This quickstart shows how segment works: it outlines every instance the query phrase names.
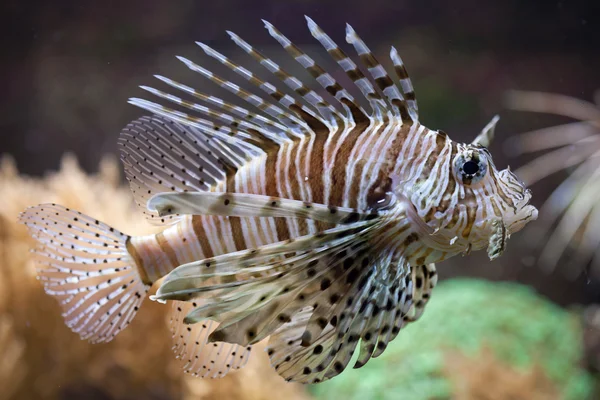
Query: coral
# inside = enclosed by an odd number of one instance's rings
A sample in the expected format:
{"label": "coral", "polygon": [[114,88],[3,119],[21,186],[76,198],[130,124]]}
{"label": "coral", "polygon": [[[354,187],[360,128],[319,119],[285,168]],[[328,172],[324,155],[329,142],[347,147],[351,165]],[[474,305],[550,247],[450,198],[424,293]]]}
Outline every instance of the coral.
{"label": "coral", "polygon": [[504,362],[499,361],[489,348],[485,347],[480,351],[470,357],[458,351],[450,351],[446,357],[444,373],[449,379],[452,387],[453,399],[458,400],[469,400],[473,399],[482,400],[521,399],[534,400],[547,400],[560,398],[556,388],[539,365],[535,363],[530,370],[521,371]]}
{"label": "coral", "polygon": [[41,203],[56,202],[91,215],[129,234],[146,234],[158,229],[147,224],[135,207],[129,189],[121,183],[118,163],[112,158],[103,159],[97,174],[88,175],[81,171],[74,157],[66,156],[59,172],[49,174],[42,179],[20,176],[10,157],[3,157],[0,166],[0,190],[3,206],[0,210],[0,380],[3,399],[62,399],[79,398],[102,399],[268,399],[281,394],[290,399],[306,399],[305,392],[296,385],[287,384],[269,367],[268,358],[259,345],[246,368],[223,379],[203,380],[185,375],[179,363],[172,355],[170,335],[166,326],[166,311],[171,308],[147,300],[130,326],[109,344],[92,345],[82,340],[65,326],[57,303],[44,293],[41,285],[37,282],[29,251],[33,243],[25,228],[17,222],[17,215],[27,207]]}
{"label": "coral", "polygon": [[456,279],[442,282],[435,290],[426,311],[419,321],[406,327],[382,355],[359,370],[344,372],[336,379],[311,387],[311,391],[317,398],[380,399],[476,399],[487,400],[518,399],[550,399],[580,400],[591,394],[592,378],[579,365],[582,354],[580,318],[543,299],[524,286],[510,283],[494,283],[470,279]]}

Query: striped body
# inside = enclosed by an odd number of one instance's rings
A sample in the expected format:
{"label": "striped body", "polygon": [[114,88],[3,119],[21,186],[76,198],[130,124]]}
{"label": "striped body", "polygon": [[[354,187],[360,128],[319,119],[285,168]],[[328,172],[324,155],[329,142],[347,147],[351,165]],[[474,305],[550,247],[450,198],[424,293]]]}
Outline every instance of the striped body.
{"label": "striped body", "polygon": [[[281,148],[275,153],[253,162],[242,168],[220,185],[216,185],[215,191],[258,194],[367,210],[374,207],[378,201],[383,200],[390,184],[389,176],[393,173],[417,181],[414,176],[429,176],[432,171],[447,168],[440,163],[432,163],[431,160],[445,160],[437,157],[442,153],[451,153],[452,145],[445,135],[431,131],[419,124],[409,127],[401,125],[394,121],[386,126],[372,122],[366,126],[355,126],[333,137],[325,143],[323,152],[305,151],[318,145],[316,138]],[[250,218],[211,216],[183,216],[178,222],[158,234],[132,238],[131,243],[135,249],[136,259],[152,283],[177,266],[197,260],[286,240],[330,228],[328,224],[316,221],[286,218]],[[415,257],[415,262],[420,264],[438,261],[448,255],[427,251],[428,257]],[[407,230],[395,240],[402,241],[413,232]],[[413,161],[410,165],[399,161],[397,157],[405,157]],[[396,159],[394,171],[390,172],[391,162],[385,161]],[[433,143],[436,145],[429,151],[423,151]],[[443,140],[443,146],[436,140],[440,136]],[[419,154],[429,154],[425,158]]]}
{"label": "striped body", "polygon": [[[479,188],[464,187],[457,182],[452,170],[452,162],[457,153],[465,147],[450,140],[445,133],[430,130],[418,123],[408,126],[393,120],[385,124],[370,121],[362,126],[352,126],[333,135],[323,144],[316,137],[288,145],[249,163],[214,187],[214,191],[259,194],[366,210],[374,207],[383,200],[390,189],[392,178],[404,183],[398,193],[411,199],[417,214],[432,229],[439,230],[435,237],[421,236],[422,240],[414,245],[408,257],[411,264],[420,265],[441,261],[469,248],[474,250],[486,247],[493,217],[500,218],[508,212],[507,208],[514,207],[507,192],[515,187],[503,188],[501,176],[492,170],[489,183]],[[131,243],[136,249],[138,263],[153,282],[180,265],[197,260],[260,246],[314,233],[332,226],[318,221],[284,218],[248,218],[213,216],[183,216],[176,224],[155,235],[132,238]],[[404,230],[396,239],[400,242],[421,229]],[[307,151],[322,144],[323,151]],[[472,232],[477,220],[479,231]],[[458,238],[449,245],[452,237]]]}

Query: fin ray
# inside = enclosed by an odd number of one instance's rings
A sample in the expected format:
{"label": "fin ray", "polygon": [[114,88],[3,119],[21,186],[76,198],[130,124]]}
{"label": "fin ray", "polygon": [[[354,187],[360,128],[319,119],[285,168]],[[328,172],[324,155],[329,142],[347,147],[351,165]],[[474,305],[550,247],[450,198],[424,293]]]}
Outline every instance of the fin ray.
{"label": "fin ray", "polygon": [[261,195],[239,193],[191,192],[186,193],[160,193],[149,199],[147,206],[149,210],[155,211],[162,217],[175,214],[210,215],[245,217],[269,217],[302,218],[338,224],[351,223],[378,218],[379,214],[375,212],[361,212],[356,209],[345,207],[334,207],[321,204]]}
{"label": "fin ray", "polygon": [[46,292],[57,299],[62,309],[66,325],[73,331],[91,342],[108,342],[127,326],[139,308],[149,288],[148,284],[143,283],[134,261],[129,254],[127,248],[128,236],[93,218],[55,204],[43,204],[29,208],[20,215],[20,222],[27,225],[31,235],[38,243],[35,252],[38,276]]}
{"label": "fin ray", "polygon": [[138,206],[151,222],[161,224],[178,222],[179,217],[172,215],[161,217],[156,213],[147,209],[146,205],[149,198],[158,193],[167,192],[193,192],[213,190],[227,178],[227,168],[224,164],[225,160],[228,166],[239,168],[257,155],[260,149],[252,149],[235,141],[226,143],[219,138],[209,137],[189,126],[183,126],[161,117],[154,116],[138,118],[122,130],[118,143],[126,176]]}
{"label": "fin ray", "polygon": [[177,358],[181,361],[184,371],[194,376],[205,378],[222,378],[230,372],[244,367],[249,359],[252,347],[243,347],[236,344],[209,342],[208,338],[219,324],[208,320],[191,325],[185,324],[184,319],[185,315],[194,307],[192,303],[173,301],[169,319],[169,324],[174,342],[173,350]]}

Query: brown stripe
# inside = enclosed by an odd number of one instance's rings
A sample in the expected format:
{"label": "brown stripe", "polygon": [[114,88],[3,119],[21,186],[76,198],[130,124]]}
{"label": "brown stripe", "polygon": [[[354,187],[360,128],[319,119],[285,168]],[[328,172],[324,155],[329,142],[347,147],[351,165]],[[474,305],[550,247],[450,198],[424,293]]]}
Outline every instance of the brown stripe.
{"label": "brown stripe", "polygon": [[457,206],[455,206],[453,212],[452,217],[448,224],[443,228],[448,229],[452,229],[457,223],[459,219],[460,215],[460,208]]}
{"label": "brown stripe", "polygon": [[367,68],[372,68],[376,67],[379,63],[378,62],[373,56],[373,55],[369,53],[365,53],[360,55],[360,58]]}
{"label": "brown stripe", "polygon": [[334,60],[338,62],[346,58],[347,58],[346,54],[340,49],[336,47],[337,48],[335,48],[328,50],[328,52],[332,57]]}
{"label": "brown stripe", "polygon": [[[333,169],[331,172],[331,186],[330,205],[343,206],[343,196],[346,186],[346,167],[352,151],[355,147],[359,139],[369,128],[370,124],[355,125],[355,127],[346,137],[340,147],[336,155]],[[356,174],[357,170],[361,172],[365,164],[353,170],[352,180],[351,185],[358,184],[360,188],[361,176]],[[349,206],[354,207],[358,204],[358,197],[349,199],[352,204]],[[368,132],[373,136],[378,132]],[[365,155],[360,153],[359,158]],[[362,194],[358,193],[359,197]]]}
{"label": "brown stripe", "polygon": [[466,205],[467,217],[466,225],[462,232],[462,237],[467,238],[470,234],[473,226],[475,222],[478,206],[476,202],[475,197],[471,188],[465,186],[465,201]]}
{"label": "brown stripe", "polygon": [[[228,218],[236,251],[243,250],[247,248],[247,246],[243,234],[241,223],[241,219],[238,217],[232,217],[234,216]],[[226,191],[230,193],[234,193],[236,191],[235,184],[237,169],[234,168],[230,171],[228,171],[226,181]],[[220,227],[219,221],[215,221],[216,225]]]}
{"label": "brown stripe", "polygon": [[192,226],[196,237],[201,247],[204,258],[210,258],[214,257],[214,253],[212,248],[207,238],[206,231],[203,226],[202,216],[194,215],[192,218]]}
{"label": "brown stripe", "polygon": [[[400,113],[401,120],[404,122],[409,122],[413,120],[410,116],[406,102],[398,99],[393,99],[392,98],[391,103],[397,107]],[[412,121],[415,122],[417,121]]]}
{"label": "brown stripe", "polygon": [[383,90],[388,88],[389,87],[394,86],[394,82],[386,75],[378,78],[375,78],[375,81],[378,87],[383,91]]}
{"label": "brown stripe", "polygon": [[[432,172],[437,162],[442,162],[439,157],[446,144],[446,136],[436,134],[427,129],[425,129],[423,138],[425,138],[431,134],[435,134],[436,145],[434,149],[428,156],[425,162],[424,167],[420,175],[426,179],[432,179],[431,175]],[[423,210],[426,206],[427,201],[431,194],[432,193],[422,195],[420,205]],[[433,185],[431,191],[435,190],[435,185]],[[433,179],[437,179],[439,182],[439,177],[437,176]],[[442,167],[440,170],[444,169]]]}
{"label": "brown stripe", "polygon": [[[387,151],[383,159],[395,164],[399,157],[400,157],[400,153],[405,142],[412,127],[407,125],[403,124],[397,132],[395,137],[392,143],[387,150]],[[390,165],[388,173],[392,173],[394,166]],[[418,131],[418,127],[414,127],[416,133]]]}
{"label": "brown stripe", "polygon": [[136,264],[137,270],[143,283],[146,285],[152,285],[153,282],[150,279],[144,267],[143,259],[140,256],[135,247],[131,242],[131,237],[128,237],[126,241],[126,248],[129,254]]}
{"label": "brown stripe", "polygon": [[[280,197],[283,195],[277,191],[277,165],[280,152],[286,152],[288,144],[284,143],[280,146],[271,141],[271,147],[267,147],[267,158],[265,162],[265,185],[266,195],[276,197]],[[275,222],[277,234],[279,240],[287,240],[290,236],[289,230],[286,222],[284,218],[275,218]],[[293,147],[296,144],[292,144]]]}
{"label": "brown stripe", "polygon": [[395,65],[394,68],[397,75],[399,79],[405,79],[409,78],[409,76],[405,67],[404,64],[399,64],[401,65]]}
{"label": "brown stripe", "polygon": [[[300,183],[297,179],[297,172],[298,168],[303,169],[304,161],[304,157],[309,156],[306,148],[300,148],[300,142],[296,142],[291,149],[289,156],[290,158],[290,165],[286,180],[290,183],[292,193],[289,195],[294,199],[299,200],[303,200],[300,191]],[[305,219],[296,219],[300,235],[305,235],[309,233],[308,225]],[[297,165],[296,158],[299,151],[301,152],[301,156],[298,161],[301,165]],[[286,226],[289,230],[288,222],[291,223],[291,221],[286,221]],[[303,145],[307,147],[309,143],[303,142]]]}
{"label": "brown stripe", "polygon": [[354,165],[352,173],[354,177],[352,181],[349,193],[348,206],[355,208],[357,207],[360,194],[361,181],[360,177],[362,176],[363,170],[365,166],[366,161],[362,160],[358,160]]}
{"label": "brown stripe", "polygon": [[431,209],[430,213],[427,214],[425,218],[425,222],[429,222],[433,217],[436,210],[442,213],[445,213],[449,207],[453,195],[456,187],[456,180],[454,176],[453,170],[452,161],[456,155],[457,151],[457,147],[455,142],[450,141],[451,147],[451,152],[448,161],[449,165],[447,166],[448,172],[448,183],[446,188],[441,198],[440,204],[439,204]]}
{"label": "brown stripe", "polygon": [[156,233],[155,237],[160,248],[166,254],[170,261],[174,268],[180,264],[176,256],[175,252],[164,235],[164,232],[161,232],[157,234]]}

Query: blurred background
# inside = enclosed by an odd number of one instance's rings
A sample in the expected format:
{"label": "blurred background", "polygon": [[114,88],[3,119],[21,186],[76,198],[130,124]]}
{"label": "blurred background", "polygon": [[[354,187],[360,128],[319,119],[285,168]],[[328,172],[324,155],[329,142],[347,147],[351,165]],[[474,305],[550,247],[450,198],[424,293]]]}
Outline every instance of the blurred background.
{"label": "blurred background", "polygon": [[[35,281],[28,250],[32,243],[15,218],[27,206],[52,201],[76,208],[133,235],[153,231],[135,210],[118,161],[116,141],[122,127],[144,113],[126,102],[130,96],[148,97],[138,86],[143,84],[160,86],[151,75],[162,74],[221,97],[223,92],[189,71],[174,57],[179,54],[210,68],[217,66],[193,43],[200,40],[242,63],[250,60],[238,51],[224,31],[230,29],[293,72],[300,70],[263,28],[261,18],[269,21],[322,64],[334,66],[307,30],[303,15],[308,14],[345,49],[344,26],[348,21],[383,62],[391,45],[397,46],[415,85],[422,123],[433,129],[444,129],[454,140],[470,141],[496,113],[501,117],[491,149],[498,167],[523,165],[536,156],[509,145],[519,133],[572,122],[567,116],[509,110],[505,93],[510,90],[553,92],[592,102],[600,83],[600,12],[596,1],[495,1],[455,0],[451,2],[274,0],[180,1],[2,1],[3,55],[1,66],[4,94],[0,99],[0,197],[4,206],[0,212],[0,363],[1,399],[218,399],[325,398],[438,399],[600,399],[595,389],[600,345],[600,325],[593,305],[600,301],[600,279],[587,272],[573,276],[560,269],[540,269],[533,246],[539,232],[527,230],[510,241],[505,255],[491,264],[483,252],[438,264],[441,281],[422,320],[406,329],[383,356],[357,371],[347,371],[332,382],[308,388],[285,383],[270,369],[266,355],[255,351],[249,367],[222,380],[205,381],[184,376],[171,354],[169,334],[164,326],[164,309],[148,301],[132,325],[111,344],[90,346],[64,327],[58,308]],[[567,175],[568,169],[535,183],[533,203],[539,207]]]}

